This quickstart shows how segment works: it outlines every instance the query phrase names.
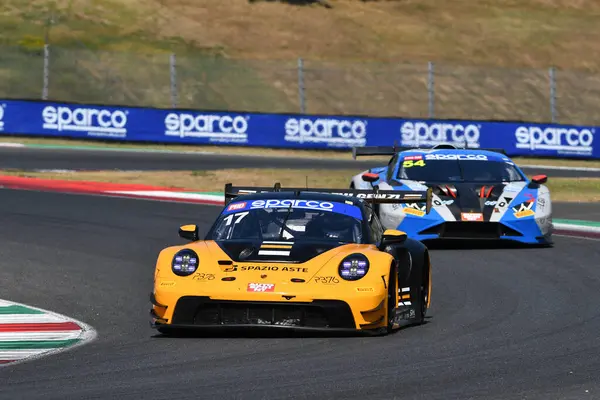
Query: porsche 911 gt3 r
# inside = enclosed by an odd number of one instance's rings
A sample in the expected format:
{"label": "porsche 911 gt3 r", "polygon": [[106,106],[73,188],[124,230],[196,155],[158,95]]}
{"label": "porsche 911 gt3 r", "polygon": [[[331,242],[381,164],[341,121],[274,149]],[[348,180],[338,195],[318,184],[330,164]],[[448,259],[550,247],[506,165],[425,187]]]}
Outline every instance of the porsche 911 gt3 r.
{"label": "porsche 911 gt3 r", "polygon": [[437,239],[495,239],[516,241],[529,244],[552,245],[552,209],[549,189],[543,184],[548,180],[545,175],[535,176],[530,180],[515,163],[500,150],[458,149],[450,145],[443,145],[432,149],[407,149],[392,147],[361,147],[353,150],[355,156],[370,155],[392,155],[388,165],[368,170],[353,177],[350,188],[371,190],[375,187],[385,190],[404,191],[433,189],[433,211],[427,215],[423,210],[424,204],[393,204],[378,206],[378,213],[385,228],[404,230],[409,236],[422,241]]}
{"label": "porsche 911 gt3 r", "polygon": [[180,236],[191,241],[186,245],[169,247],[161,251],[156,264],[153,290],[151,294],[151,326],[166,334],[180,329],[238,328],[256,327],[271,328],[345,330],[384,334],[400,326],[422,323],[430,304],[431,284],[431,264],[427,248],[421,243],[396,230],[384,230],[371,204],[422,202],[431,205],[431,191],[408,191],[404,193],[330,189],[237,188],[228,184],[225,189],[226,205],[204,238],[200,240],[198,226],[190,225],[180,227]]}

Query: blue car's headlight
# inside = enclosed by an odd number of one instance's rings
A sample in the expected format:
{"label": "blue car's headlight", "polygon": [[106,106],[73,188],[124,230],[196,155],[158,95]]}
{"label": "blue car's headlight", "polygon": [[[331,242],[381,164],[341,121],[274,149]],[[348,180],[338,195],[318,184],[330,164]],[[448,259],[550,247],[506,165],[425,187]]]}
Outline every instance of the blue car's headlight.
{"label": "blue car's headlight", "polygon": [[179,276],[188,276],[195,272],[198,268],[199,260],[198,255],[192,250],[188,249],[184,249],[176,253],[172,261],[172,269],[173,273]]}
{"label": "blue car's headlight", "polygon": [[345,280],[351,281],[358,280],[365,276],[369,269],[369,262],[367,257],[363,254],[355,253],[357,254],[352,254],[344,258],[340,264],[338,270],[339,275]]}

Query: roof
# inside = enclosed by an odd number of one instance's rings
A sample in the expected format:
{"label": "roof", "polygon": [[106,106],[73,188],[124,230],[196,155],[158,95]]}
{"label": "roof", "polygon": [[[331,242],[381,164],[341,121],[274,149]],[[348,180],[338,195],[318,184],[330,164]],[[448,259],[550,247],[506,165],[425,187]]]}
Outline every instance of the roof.
{"label": "roof", "polygon": [[[290,191],[286,191],[259,193],[243,194],[231,200],[233,202],[250,200],[273,199],[301,199],[334,202],[341,202],[343,203],[349,201],[355,206],[360,207],[364,202],[360,198],[328,193],[315,192],[311,192],[309,187],[306,191],[296,192]],[[342,192],[344,189],[340,189]]]}

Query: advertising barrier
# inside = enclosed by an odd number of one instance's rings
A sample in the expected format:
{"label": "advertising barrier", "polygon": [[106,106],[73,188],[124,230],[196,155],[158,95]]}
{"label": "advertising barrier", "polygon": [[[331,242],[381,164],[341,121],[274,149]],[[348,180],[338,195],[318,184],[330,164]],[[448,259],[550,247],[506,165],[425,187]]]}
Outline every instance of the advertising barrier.
{"label": "advertising barrier", "polygon": [[461,147],[478,148],[504,148],[509,156],[531,156],[585,158],[600,158],[600,146],[594,143],[596,127],[511,122],[490,122],[337,116],[317,116],[286,114],[267,114],[236,112],[209,112],[185,110],[120,107],[14,100],[0,101],[0,134],[31,135],[78,138],[91,138],[133,142],[138,141],[162,143],[237,145],[282,148],[315,149],[348,149],[355,146],[375,146],[390,145],[430,147],[442,143],[452,143]]}

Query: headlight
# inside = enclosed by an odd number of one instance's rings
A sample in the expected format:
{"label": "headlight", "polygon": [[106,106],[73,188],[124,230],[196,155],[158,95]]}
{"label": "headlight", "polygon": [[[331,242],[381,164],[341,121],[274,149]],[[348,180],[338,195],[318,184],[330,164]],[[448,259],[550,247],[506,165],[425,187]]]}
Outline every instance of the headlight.
{"label": "headlight", "polygon": [[369,269],[369,262],[367,257],[362,254],[353,254],[344,258],[339,266],[339,275],[345,280],[351,281],[358,280],[365,276]]}
{"label": "headlight", "polygon": [[195,272],[198,268],[199,260],[198,255],[192,250],[188,249],[184,249],[176,253],[173,259],[172,264],[172,269],[173,273],[179,276],[188,276]]}

